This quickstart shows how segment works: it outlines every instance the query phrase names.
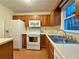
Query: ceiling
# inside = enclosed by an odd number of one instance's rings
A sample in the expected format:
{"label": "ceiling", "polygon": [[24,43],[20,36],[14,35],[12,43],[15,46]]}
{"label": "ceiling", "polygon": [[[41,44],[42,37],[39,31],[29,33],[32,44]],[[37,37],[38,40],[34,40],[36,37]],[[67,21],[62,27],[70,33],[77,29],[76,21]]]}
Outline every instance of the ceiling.
{"label": "ceiling", "polygon": [[15,12],[19,13],[28,12],[48,12],[52,11],[53,8],[54,10],[57,4],[57,2],[60,2],[62,0],[31,0],[31,2],[27,2],[27,0],[0,0],[0,4],[1,4],[9,8]]}

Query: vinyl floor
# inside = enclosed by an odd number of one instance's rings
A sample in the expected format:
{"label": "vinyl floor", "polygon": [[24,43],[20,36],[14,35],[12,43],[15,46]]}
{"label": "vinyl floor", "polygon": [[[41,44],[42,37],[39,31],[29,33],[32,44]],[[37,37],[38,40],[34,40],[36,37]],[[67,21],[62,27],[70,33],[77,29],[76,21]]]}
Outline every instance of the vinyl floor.
{"label": "vinyl floor", "polygon": [[32,50],[22,49],[18,51],[15,51],[14,49],[13,54],[13,59],[48,59],[48,55],[46,50],[47,49],[43,48],[42,49],[38,51],[36,50]]}

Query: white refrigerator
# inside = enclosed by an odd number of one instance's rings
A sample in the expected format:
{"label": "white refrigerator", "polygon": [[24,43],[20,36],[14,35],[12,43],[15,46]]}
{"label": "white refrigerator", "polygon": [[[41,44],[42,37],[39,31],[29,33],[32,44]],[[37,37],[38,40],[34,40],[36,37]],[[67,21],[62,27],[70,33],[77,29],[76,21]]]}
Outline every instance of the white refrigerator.
{"label": "white refrigerator", "polygon": [[17,49],[15,48],[21,49],[22,47],[22,34],[26,32],[26,30],[24,22],[20,20],[10,20],[10,28],[9,26],[10,30],[10,37],[13,38],[13,48],[14,48]]}

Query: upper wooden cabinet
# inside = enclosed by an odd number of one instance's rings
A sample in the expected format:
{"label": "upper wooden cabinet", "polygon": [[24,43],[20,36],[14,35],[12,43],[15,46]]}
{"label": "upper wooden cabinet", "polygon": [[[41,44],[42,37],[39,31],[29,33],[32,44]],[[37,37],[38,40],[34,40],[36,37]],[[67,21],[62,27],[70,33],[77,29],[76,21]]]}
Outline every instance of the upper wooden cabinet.
{"label": "upper wooden cabinet", "polygon": [[56,25],[60,25],[61,23],[61,8],[57,7],[54,13],[54,21],[55,19],[54,24]]}
{"label": "upper wooden cabinet", "polygon": [[76,4],[76,10],[75,14],[78,19],[79,17],[79,0],[75,0]]}
{"label": "upper wooden cabinet", "polygon": [[29,19],[30,20],[40,20],[41,22],[41,26],[53,26],[53,19],[50,19],[50,15],[40,15],[36,16],[32,15],[14,15],[13,18],[15,20],[20,19],[24,21],[26,26],[28,26]]}
{"label": "upper wooden cabinet", "polygon": [[[41,25],[44,26],[51,26],[50,21],[50,15],[40,15]],[[52,21],[52,23],[53,23],[53,22]]]}
{"label": "upper wooden cabinet", "polygon": [[[50,24],[54,26],[60,25],[61,21],[61,8],[57,7],[54,11],[51,12],[50,17]],[[51,22],[52,22],[52,23],[51,24]]]}

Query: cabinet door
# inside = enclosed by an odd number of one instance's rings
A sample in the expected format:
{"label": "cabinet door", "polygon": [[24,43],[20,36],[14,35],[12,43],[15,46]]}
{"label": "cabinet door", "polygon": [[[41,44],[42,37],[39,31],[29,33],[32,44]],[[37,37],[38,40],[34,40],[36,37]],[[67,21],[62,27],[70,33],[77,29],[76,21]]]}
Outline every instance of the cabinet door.
{"label": "cabinet door", "polygon": [[76,13],[75,14],[78,19],[79,17],[79,0],[75,0],[76,4]]}
{"label": "cabinet door", "polygon": [[48,15],[40,15],[41,25],[44,26],[49,26],[50,25],[49,21],[50,23],[50,16]]}
{"label": "cabinet door", "polygon": [[46,47],[46,39],[44,34],[41,34],[40,38],[41,36],[41,42],[40,40],[41,44],[41,47]]}
{"label": "cabinet door", "polygon": [[2,46],[0,46],[0,59],[4,59],[2,57]]}
{"label": "cabinet door", "polygon": [[49,51],[50,54],[49,55],[50,59],[54,59],[54,49],[49,40],[49,49],[50,53]]}
{"label": "cabinet door", "polygon": [[49,20],[50,26],[54,26],[54,20],[55,22],[54,17],[54,12],[51,12],[50,17],[50,22]]}
{"label": "cabinet door", "polygon": [[26,43],[27,39],[27,35],[26,34],[22,34],[22,48],[26,48],[27,45],[27,41]]}
{"label": "cabinet door", "polygon": [[48,54],[48,59],[54,59],[54,49],[49,40],[48,39],[47,37],[46,42],[46,46]]}
{"label": "cabinet door", "polygon": [[42,26],[46,26],[46,16],[42,15],[40,15],[41,24]]}
{"label": "cabinet door", "polygon": [[[13,41],[9,42],[3,45],[2,49],[4,50],[2,50],[3,54],[3,59],[13,59],[13,42],[11,42]],[[5,49],[6,49],[6,50],[5,51]]]}

